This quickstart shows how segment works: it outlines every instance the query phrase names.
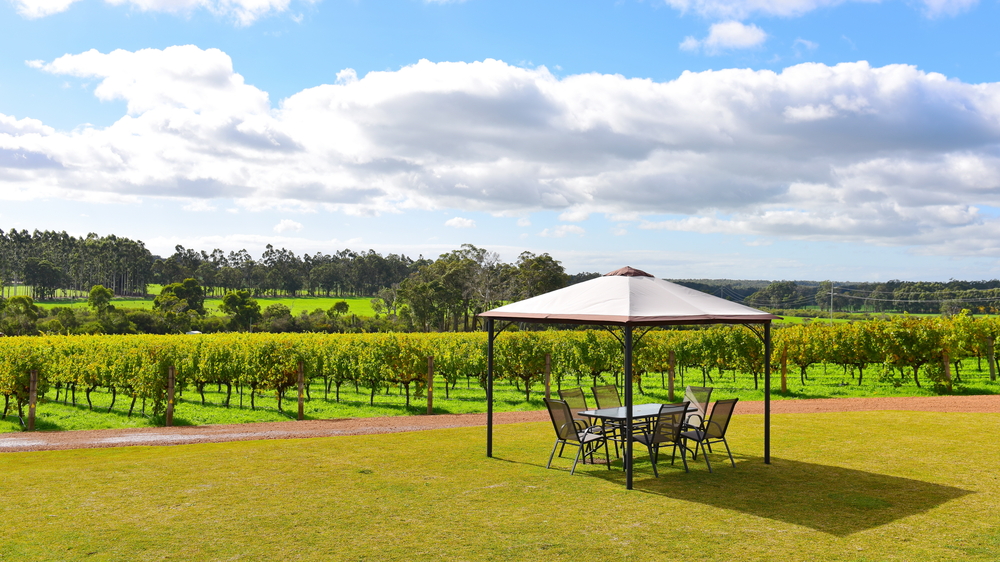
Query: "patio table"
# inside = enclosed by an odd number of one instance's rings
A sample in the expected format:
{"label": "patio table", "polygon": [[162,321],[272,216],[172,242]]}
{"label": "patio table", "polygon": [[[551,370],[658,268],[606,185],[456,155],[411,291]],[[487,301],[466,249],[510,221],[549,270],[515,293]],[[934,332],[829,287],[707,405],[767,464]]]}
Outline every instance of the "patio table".
{"label": "patio table", "polygon": [[[623,434],[625,422],[627,418],[626,407],[617,407],[580,411],[580,415],[609,422],[608,426],[614,428],[616,435],[609,438],[624,444],[626,439]],[[658,403],[633,405],[633,431],[647,426],[655,418],[659,415],[662,404]],[[693,411],[690,405],[686,411]]]}

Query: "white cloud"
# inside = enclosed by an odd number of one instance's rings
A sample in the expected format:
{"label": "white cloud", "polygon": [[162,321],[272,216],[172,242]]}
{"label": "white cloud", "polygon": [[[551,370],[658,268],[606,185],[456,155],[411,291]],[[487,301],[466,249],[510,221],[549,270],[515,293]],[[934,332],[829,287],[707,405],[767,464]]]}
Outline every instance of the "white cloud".
{"label": "white cloud", "polygon": [[[125,5],[146,12],[162,12],[183,15],[189,14],[196,10],[203,9],[218,16],[232,19],[239,25],[245,26],[251,24],[258,19],[271,13],[277,13],[287,11],[290,0],[104,0],[110,5]],[[71,5],[80,0],[14,0],[17,11],[24,17],[30,19],[40,18],[68,10]]]}
{"label": "white cloud", "polygon": [[[850,1],[877,3],[882,0],[665,0],[666,4],[684,13],[693,12],[708,18],[742,20],[754,15],[796,17],[818,9],[835,6]],[[936,17],[944,15],[955,15],[965,11],[977,4],[979,0],[921,0],[924,14],[929,17]]]}
{"label": "white cloud", "polygon": [[35,19],[62,12],[68,9],[70,5],[80,0],[13,0],[17,11],[22,17],[29,19]]}
{"label": "white cloud", "polygon": [[193,212],[209,212],[216,211],[217,207],[213,205],[208,200],[196,199],[182,207],[183,210]]}
{"label": "white cloud", "polygon": [[475,221],[470,219],[459,217],[455,217],[448,220],[444,223],[447,226],[460,229],[467,228],[472,228],[476,226]]}
{"label": "white cloud", "polygon": [[969,10],[978,3],[978,0],[922,0],[924,7],[924,13],[927,17],[932,18],[947,16],[954,16]]}
{"label": "white cloud", "polygon": [[539,233],[539,236],[546,237],[562,238],[569,234],[573,234],[581,236],[585,235],[585,229],[576,225],[561,225],[553,229],[545,229]]}
{"label": "white cloud", "polygon": [[525,217],[521,217],[523,218],[519,218],[517,222],[517,226],[522,227],[527,227],[532,225],[531,220]]}
{"label": "white cloud", "polygon": [[[1000,83],[969,84],[900,64],[874,68],[864,62],[835,65],[801,64],[779,72],[738,69],[685,73],[669,83],[596,74],[555,77],[544,68],[526,69],[491,60],[473,63],[420,63],[304,90],[272,106],[267,93],[245,83],[224,52],[187,47],[66,55],[40,67],[45,71],[96,82],[95,96],[125,101],[129,113],[108,127],[81,126],[70,132],[55,130],[34,119],[0,115],[0,198],[135,201],[152,197],[221,201],[221,207],[286,212],[341,212],[362,216],[419,209],[490,213],[496,216],[523,216],[536,211],[553,211],[572,221],[598,212],[651,227],[783,238],[849,240],[913,246],[937,253],[997,251],[992,244],[956,243],[957,236],[1000,230],[1000,219],[986,210],[1000,207]],[[578,234],[567,226],[544,230],[546,236]]]}
{"label": "white cloud", "polygon": [[304,226],[300,223],[289,219],[282,219],[278,224],[274,226],[273,230],[278,233],[293,232],[298,232],[302,230]]}
{"label": "white cloud", "polygon": [[743,49],[756,47],[764,43],[767,38],[767,34],[754,24],[747,25],[737,21],[727,21],[714,24],[710,27],[709,36],[700,41],[692,37],[686,37],[680,45],[681,50],[693,51],[703,48],[709,55],[732,49]]}
{"label": "white cloud", "polygon": [[819,44],[802,38],[797,38],[793,43],[793,47],[803,47],[809,50],[814,50],[818,48]]}

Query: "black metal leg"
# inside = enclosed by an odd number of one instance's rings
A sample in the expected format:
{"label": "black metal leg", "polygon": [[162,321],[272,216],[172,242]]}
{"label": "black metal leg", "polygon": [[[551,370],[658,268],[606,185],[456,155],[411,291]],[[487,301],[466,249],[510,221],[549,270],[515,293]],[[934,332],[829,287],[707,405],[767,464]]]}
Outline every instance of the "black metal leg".
{"label": "black metal leg", "polygon": [[728,443],[723,436],[722,441],[725,446],[733,467],[734,469],[735,467],[735,463],[729,447],[728,448]]}
{"label": "black metal leg", "polygon": [[552,452],[546,468],[551,468],[551,463],[554,457],[556,448],[557,448],[561,440],[557,439],[554,444]]}
{"label": "black metal leg", "polygon": [[712,470],[708,456],[708,455],[705,449],[705,442],[703,441],[698,442],[701,444],[702,450],[703,455],[706,461],[706,463],[711,474]]}
{"label": "black metal leg", "polygon": [[574,460],[574,463],[571,470],[571,474],[572,476],[575,472],[576,467],[582,452],[583,452],[583,445],[584,444],[580,443],[579,448]]}

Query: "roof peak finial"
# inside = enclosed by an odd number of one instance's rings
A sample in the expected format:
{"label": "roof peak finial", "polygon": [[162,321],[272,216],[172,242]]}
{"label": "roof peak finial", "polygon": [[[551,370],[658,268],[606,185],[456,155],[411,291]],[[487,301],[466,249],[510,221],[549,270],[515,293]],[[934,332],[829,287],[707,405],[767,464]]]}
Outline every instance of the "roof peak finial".
{"label": "roof peak finial", "polygon": [[642,277],[655,277],[649,273],[627,266],[605,274],[604,276],[619,276]]}

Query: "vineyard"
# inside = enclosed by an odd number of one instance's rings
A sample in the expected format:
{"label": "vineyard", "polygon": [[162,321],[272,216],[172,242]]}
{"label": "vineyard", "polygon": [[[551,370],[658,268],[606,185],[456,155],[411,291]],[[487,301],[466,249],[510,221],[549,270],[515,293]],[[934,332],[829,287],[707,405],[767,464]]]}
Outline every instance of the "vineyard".
{"label": "vineyard", "polygon": [[[484,333],[450,333],[446,334],[221,334],[190,336],[59,336],[3,338],[0,342],[0,393],[4,398],[3,415],[23,417],[29,399],[30,373],[36,371],[41,406],[61,404],[89,412],[162,421],[166,400],[168,370],[173,367],[182,402],[227,410],[289,412],[288,395],[295,395],[300,364],[310,403],[374,408],[391,404],[393,413],[418,413],[424,405],[429,357],[433,357],[435,396],[441,411],[483,410],[487,341]],[[774,330],[772,389],[780,396],[796,397],[843,394],[840,388],[865,394],[890,393],[899,388],[931,392],[994,392],[997,362],[992,349],[1000,324],[995,318],[959,315],[948,319],[903,317],[839,325],[798,325]],[[763,380],[763,347],[758,336],[744,327],[718,326],[706,329],[650,331],[637,343],[633,369],[638,392],[666,402],[671,371],[678,389],[685,384],[707,384],[729,393],[752,398],[761,396]],[[604,330],[583,331],[513,331],[497,337],[495,351],[498,398],[509,409],[538,409],[547,369],[553,390],[563,386],[588,386],[603,380],[621,385],[621,347],[617,339]],[[314,416],[330,415],[330,410],[316,407]]]}

